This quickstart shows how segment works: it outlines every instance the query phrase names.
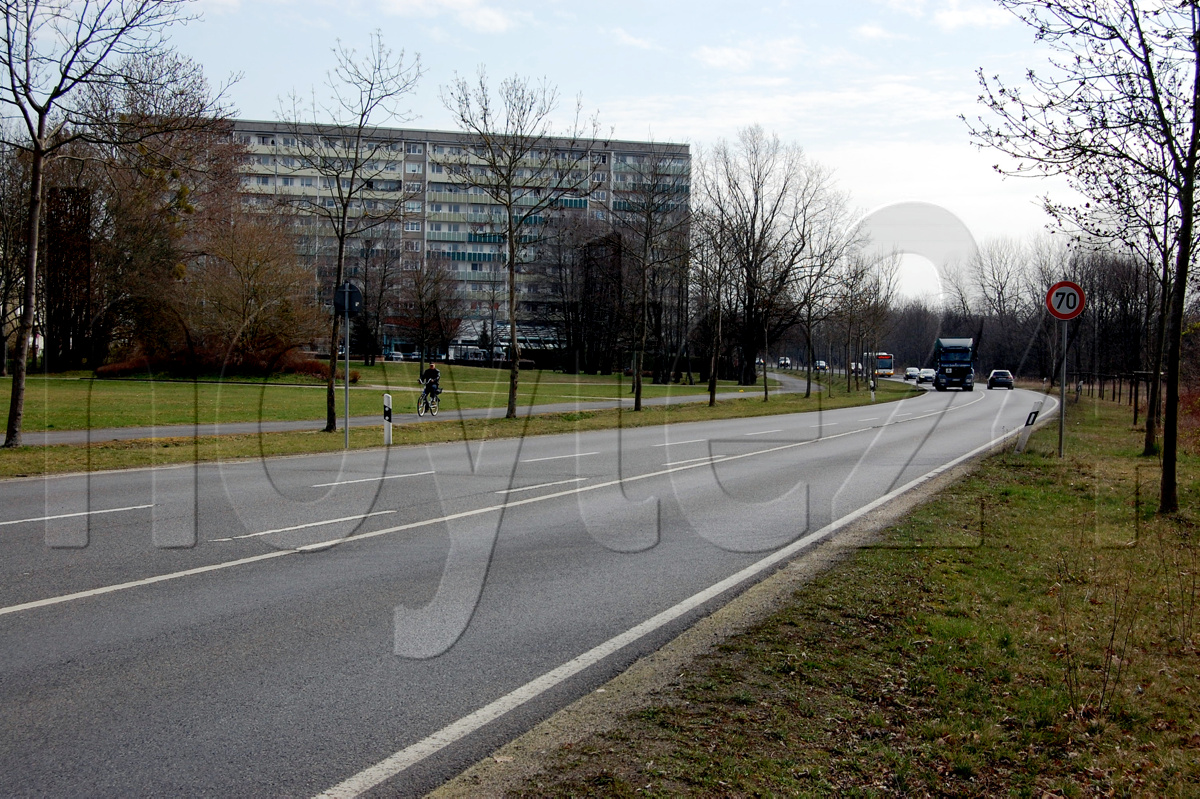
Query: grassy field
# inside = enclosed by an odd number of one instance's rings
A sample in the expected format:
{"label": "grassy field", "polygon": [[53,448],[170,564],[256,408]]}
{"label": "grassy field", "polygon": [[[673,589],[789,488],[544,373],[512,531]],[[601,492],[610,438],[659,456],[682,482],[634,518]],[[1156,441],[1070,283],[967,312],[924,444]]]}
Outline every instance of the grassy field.
{"label": "grassy field", "polygon": [[[524,419],[415,422],[415,417],[396,414],[393,443],[397,446],[454,441],[551,434],[621,427],[640,427],[749,416],[811,411],[869,403],[872,399],[867,391],[847,392],[840,386],[807,398],[797,394],[774,395],[764,404],[759,391],[749,390],[745,399],[719,401],[712,409],[704,401],[673,406],[648,406],[641,412],[613,410],[540,415]],[[316,431],[298,432],[97,442],[89,446],[69,445],[0,449],[0,478],[81,471],[89,471],[207,461],[337,451],[343,448],[344,433],[328,434]],[[381,446],[382,426],[350,429],[350,446],[354,449]],[[882,381],[876,398],[881,402],[911,396],[915,390],[901,383]],[[407,417],[414,422],[402,424]]]}
{"label": "grassy field", "polygon": [[1057,459],[1056,424],[1037,433],[1027,454],[999,454],[851,558],[797,593],[787,608],[693,663],[654,702],[623,718],[617,729],[550,752],[548,769],[509,795],[532,796],[1055,796],[1199,796],[1200,788],[1200,543],[1196,525],[1198,458],[1189,454],[1181,460],[1182,514],[1161,518],[1154,513],[1158,463],[1139,457],[1140,441],[1124,406],[1085,402],[1070,407],[1067,459]]}
{"label": "grassy field", "polygon": [[[205,379],[196,381],[91,379],[90,373],[28,377],[24,428],[26,432],[244,421],[324,420],[326,404],[325,384],[294,378],[244,382]],[[559,402],[613,399],[630,395],[629,377],[572,375],[531,370],[520,377],[518,403],[522,406]],[[391,392],[397,413],[414,408],[420,388],[416,363],[381,363],[373,367],[350,366],[360,374],[358,383],[350,387],[350,415],[380,414],[382,392]],[[444,366],[442,370],[442,407],[448,410],[505,406],[507,402],[508,371],[474,367]],[[656,385],[644,383],[643,397],[702,394],[707,390],[703,385]],[[0,407],[7,408],[12,386],[11,378],[0,380]],[[339,383],[336,397],[337,413],[343,414],[343,392]],[[720,383],[720,390],[736,389],[733,383]]]}

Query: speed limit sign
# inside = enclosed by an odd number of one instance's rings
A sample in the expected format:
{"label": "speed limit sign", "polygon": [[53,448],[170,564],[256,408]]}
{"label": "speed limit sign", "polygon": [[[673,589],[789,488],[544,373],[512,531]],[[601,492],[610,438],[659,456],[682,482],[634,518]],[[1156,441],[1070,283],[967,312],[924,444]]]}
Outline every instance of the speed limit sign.
{"label": "speed limit sign", "polygon": [[1074,319],[1084,310],[1085,304],[1084,292],[1079,285],[1071,281],[1060,281],[1052,286],[1046,294],[1046,306],[1051,315],[1062,321],[1068,321]]}

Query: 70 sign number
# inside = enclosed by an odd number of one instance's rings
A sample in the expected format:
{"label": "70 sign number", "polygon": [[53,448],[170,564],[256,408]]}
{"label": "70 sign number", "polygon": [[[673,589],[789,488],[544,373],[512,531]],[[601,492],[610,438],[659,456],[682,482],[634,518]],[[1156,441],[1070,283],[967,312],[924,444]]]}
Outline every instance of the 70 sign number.
{"label": "70 sign number", "polygon": [[1051,286],[1046,296],[1046,306],[1051,315],[1062,321],[1069,321],[1081,314],[1085,306],[1085,297],[1082,288],[1077,284],[1071,281],[1061,281]]}

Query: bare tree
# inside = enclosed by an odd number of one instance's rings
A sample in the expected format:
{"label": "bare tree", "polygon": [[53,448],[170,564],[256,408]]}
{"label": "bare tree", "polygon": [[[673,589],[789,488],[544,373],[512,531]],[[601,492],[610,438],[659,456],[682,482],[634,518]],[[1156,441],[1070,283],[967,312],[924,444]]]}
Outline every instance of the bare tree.
{"label": "bare tree", "polygon": [[768,136],[760,126],[741,129],[736,143],[721,142],[711,151],[702,174],[703,201],[707,211],[717,217],[717,226],[735,277],[733,283],[739,297],[737,337],[741,353],[740,384],[753,385],[756,381],[755,358],[761,345],[768,345],[799,320],[793,293],[795,277],[803,261],[811,224],[818,208],[818,200],[829,187],[829,171],[807,160],[799,146],[785,145],[775,136]]}
{"label": "bare tree", "polygon": [[818,326],[829,320],[836,310],[839,271],[845,263],[863,245],[861,228],[849,224],[850,208],[847,195],[831,190],[819,198],[804,253],[804,257],[795,281],[795,296],[800,309],[799,327],[805,338],[806,382],[805,398],[811,397],[813,362],[816,356],[815,336]]}
{"label": "bare tree", "polygon": [[442,89],[442,101],[470,141],[464,152],[446,154],[434,161],[450,174],[487,197],[500,213],[488,229],[505,248],[507,257],[510,378],[506,418],[515,418],[520,356],[517,276],[531,259],[546,212],[578,197],[585,206],[591,179],[591,148],[600,128],[596,119],[584,120],[581,102],[577,100],[572,121],[556,133],[552,118],[559,102],[557,89],[544,81],[535,83],[519,75],[504,79],[494,93],[482,67],[473,81],[459,76]]}
{"label": "bare tree", "polygon": [[693,216],[691,260],[694,272],[695,306],[697,327],[706,334],[705,343],[709,352],[709,406],[715,406],[718,376],[723,338],[723,318],[733,309],[729,294],[729,276],[731,267],[724,244],[725,236],[721,228],[721,220],[718,215],[704,211]]}
{"label": "bare tree", "polygon": [[7,144],[0,143],[0,376],[8,376],[8,341],[21,309],[20,294],[26,262],[25,256],[26,214],[28,210],[27,171],[15,148]]}
{"label": "bare tree", "polygon": [[[129,144],[148,141],[161,132],[202,126],[224,112],[206,91],[173,91],[181,79],[191,89],[204,84],[200,66],[172,54],[163,43],[167,27],[183,19],[184,0],[121,0],[42,3],[32,0],[5,3],[0,53],[0,99],[6,124],[2,135],[17,134],[5,142],[29,160],[29,181],[23,290],[5,447],[20,446],[29,345],[34,323],[39,231],[41,222],[44,178],[48,161],[74,141],[87,140]],[[143,98],[132,114],[111,116],[102,101],[116,93]]]}
{"label": "bare tree", "polygon": [[631,268],[636,296],[634,303],[637,324],[634,336],[634,358],[632,382],[635,412],[642,409],[642,379],[647,341],[651,327],[652,304],[661,315],[665,302],[653,303],[655,293],[661,294],[671,286],[676,288],[671,299],[677,307],[686,296],[677,287],[681,264],[686,262],[686,245],[689,223],[690,159],[676,146],[651,144],[643,155],[615,155],[613,191],[614,228],[626,241],[624,253]]}
{"label": "bare tree", "polygon": [[232,213],[228,222],[205,231],[203,256],[196,258],[188,277],[188,313],[190,324],[206,353],[220,353],[223,367],[261,369],[273,367],[284,353],[308,339],[319,329],[313,301],[312,275],[298,260],[288,220],[274,215]]}
{"label": "bare tree", "polygon": [[437,350],[447,346],[458,334],[463,321],[462,302],[458,289],[458,282],[440,260],[420,258],[405,261],[399,281],[399,305],[398,319],[410,339],[417,344],[422,369],[427,355],[431,361]]}
{"label": "bare tree", "polygon": [[982,102],[993,115],[971,126],[972,135],[981,143],[1017,158],[1017,164],[1007,172],[1073,175],[1079,188],[1092,195],[1098,187],[1112,184],[1102,176],[1125,174],[1164,197],[1178,226],[1166,330],[1166,392],[1159,512],[1178,511],[1177,454],[1180,350],[1189,270],[1194,256],[1197,166],[1200,162],[1200,8],[1193,2],[1172,4],[1134,0],[1101,3],[1094,0],[998,0],[1048,44],[1054,54],[1044,72],[1027,72],[1028,93],[981,74]]}
{"label": "bare tree", "polygon": [[[348,241],[405,215],[405,204],[420,192],[407,192],[402,177],[387,182],[385,172],[392,143],[380,139],[377,132],[380,121],[407,121],[412,115],[399,107],[403,99],[414,90],[423,73],[418,55],[407,61],[405,51],[393,52],[377,32],[372,35],[368,52],[362,55],[340,43],[333,51],[337,66],[327,76],[328,98],[320,100],[293,95],[282,115],[292,143],[293,168],[299,173],[316,172],[320,182],[312,191],[280,195],[280,200],[299,212],[320,218],[336,241],[332,290],[343,284]],[[338,314],[330,314],[329,376],[326,394],[326,432],[337,431],[334,383],[341,321]]]}

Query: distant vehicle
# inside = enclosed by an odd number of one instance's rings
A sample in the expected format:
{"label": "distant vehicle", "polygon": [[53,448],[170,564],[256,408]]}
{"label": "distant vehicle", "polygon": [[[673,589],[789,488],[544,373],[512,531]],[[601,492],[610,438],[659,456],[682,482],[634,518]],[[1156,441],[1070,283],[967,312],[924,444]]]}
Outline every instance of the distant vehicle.
{"label": "distant vehicle", "polygon": [[934,357],[936,368],[934,387],[937,391],[944,391],[951,387],[958,387],[963,391],[972,391],[974,383],[974,343],[972,338],[939,338],[935,340]]}
{"label": "distant vehicle", "polygon": [[987,389],[1000,388],[1014,389],[1014,381],[1011,372],[1004,370],[993,370],[988,377],[987,384]]}
{"label": "distant vehicle", "polygon": [[780,356],[777,360],[777,368],[784,369],[790,369],[792,365],[789,357],[785,356]]}
{"label": "distant vehicle", "polygon": [[403,361],[404,357],[403,353],[394,350],[385,354],[385,361]]}
{"label": "distant vehicle", "polygon": [[828,370],[827,362],[823,360],[817,360],[814,365],[814,369],[819,372]]}
{"label": "distant vehicle", "polygon": [[905,371],[904,380],[910,380],[919,381],[920,371],[917,367],[908,367]]}
{"label": "distant vehicle", "polygon": [[936,376],[936,372],[933,368],[920,369],[917,380],[917,383],[933,383]]}
{"label": "distant vehicle", "polygon": [[863,375],[863,367],[861,363],[856,362],[852,362],[850,366],[850,373],[853,375]]}
{"label": "distant vehicle", "polygon": [[863,354],[864,359],[863,363],[870,365],[873,370],[873,374],[877,376],[894,376],[894,359],[892,355],[888,353],[881,352],[873,353],[867,352]]}

